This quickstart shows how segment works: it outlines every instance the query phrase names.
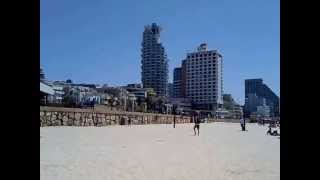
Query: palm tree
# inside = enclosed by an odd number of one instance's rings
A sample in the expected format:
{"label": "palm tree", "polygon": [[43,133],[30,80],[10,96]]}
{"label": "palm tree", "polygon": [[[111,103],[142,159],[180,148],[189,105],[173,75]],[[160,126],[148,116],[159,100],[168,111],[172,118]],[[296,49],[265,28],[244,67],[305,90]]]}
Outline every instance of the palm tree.
{"label": "palm tree", "polygon": [[157,97],[153,96],[148,96],[146,100],[147,106],[147,110],[153,112],[156,110]]}
{"label": "palm tree", "polygon": [[168,101],[166,97],[160,96],[162,97],[158,97],[157,99],[158,111],[160,113],[162,113],[164,108],[166,108],[165,105],[167,101]]}
{"label": "palm tree", "polygon": [[63,89],[64,93],[63,99],[62,101],[65,106],[73,106],[71,105],[75,104],[75,100],[73,96],[73,89],[72,91],[70,87],[66,87]]}
{"label": "palm tree", "polygon": [[109,100],[110,108],[111,106],[111,111],[112,111],[115,104],[115,100],[116,101],[114,96],[112,96]]}

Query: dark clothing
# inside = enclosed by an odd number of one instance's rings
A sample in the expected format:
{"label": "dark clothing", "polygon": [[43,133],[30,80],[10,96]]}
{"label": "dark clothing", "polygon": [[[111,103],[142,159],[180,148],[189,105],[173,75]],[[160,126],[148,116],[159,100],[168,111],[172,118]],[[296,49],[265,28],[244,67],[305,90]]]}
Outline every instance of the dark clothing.
{"label": "dark clothing", "polygon": [[271,136],[272,132],[271,128],[269,128],[269,131],[268,129],[267,134],[270,134]]}
{"label": "dark clothing", "polygon": [[200,125],[201,121],[199,116],[195,115],[194,118],[194,124],[195,122],[194,128],[194,132],[196,136],[196,128],[198,131],[198,135],[199,137],[199,133]]}
{"label": "dark clothing", "polygon": [[200,117],[196,115],[194,117],[194,123],[196,124],[200,124],[201,122]]}
{"label": "dark clothing", "polygon": [[242,131],[245,131],[245,124],[241,124]]}
{"label": "dark clothing", "polygon": [[128,124],[130,127],[131,123],[131,118],[129,118],[128,120]]}

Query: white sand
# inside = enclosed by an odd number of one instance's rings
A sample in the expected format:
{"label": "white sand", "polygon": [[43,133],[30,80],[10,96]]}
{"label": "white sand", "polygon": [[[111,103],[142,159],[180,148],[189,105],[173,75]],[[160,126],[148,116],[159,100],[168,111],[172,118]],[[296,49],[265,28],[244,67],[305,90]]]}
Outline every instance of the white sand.
{"label": "white sand", "polygon": [[193,124],[178,124],[174,130],[171,125],[138,125],[130,127],[124,126],[94,127],[46,127],[40,128],[40,143],[41,147],[40,162],[40,174],[42,180],[133,180],[192,180],[269,180],[280,179],[280,138],[273,136],[266,136],[267,127],[250,124],[247,132],[240,131],[240,125],[235,123],[212,123],[208,124],[201,124],[200,136],[193,136]]}

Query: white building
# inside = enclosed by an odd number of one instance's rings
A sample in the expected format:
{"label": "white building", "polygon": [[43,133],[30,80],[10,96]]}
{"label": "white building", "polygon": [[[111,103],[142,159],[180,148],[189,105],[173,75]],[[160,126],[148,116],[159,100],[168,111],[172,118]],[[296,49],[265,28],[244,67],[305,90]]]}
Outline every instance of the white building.
{"label": "white building", "polygon": [[59,86],[52,86],[52,87],[54,91],[54,95],[50,97],[52,98],[50,99],[51,103],[55,103],[59,104],[62,103],[63,96],[64,94],[63,87]]}
{"label": "white building", "polygon": [[46,105],[48,103],[49,99],[50,96],[54,95],[54,91],[51,86],[50,86],[43,82],[40,82],[40,105]]}
{"label": "white building", "polygon": [[186,96],[191,99],[194,104],[200,109],[215,110],[223,104],[223,92],[222,69],[222,64],[223,62],[222,55],[217,52],[217,50],[208,50],[206,44],[201,44],[198,48],[197,52],[188,53],[185,61],[186,67]]}

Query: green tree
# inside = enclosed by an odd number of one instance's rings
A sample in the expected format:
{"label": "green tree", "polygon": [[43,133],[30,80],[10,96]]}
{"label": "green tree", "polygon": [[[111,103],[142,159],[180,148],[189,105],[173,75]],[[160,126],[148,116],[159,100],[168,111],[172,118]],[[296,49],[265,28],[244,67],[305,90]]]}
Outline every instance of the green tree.
{"label": "green tree", "polygon": [[162,113],[164,108],[165,108],[165,104],[167,101],[167,99],[166,98],[161,96],[162,97],[158,97],[156,101],[157,105],[157,109],[158,113]]}
{"label": "green tree", "polygon": [[75,101],[72,95],[73,92],[70,87],[66,87],[62,90],[64,91],[64,95],[62,101],[62,102],[64,105],[69,107],[74,105],[75,103]]}

